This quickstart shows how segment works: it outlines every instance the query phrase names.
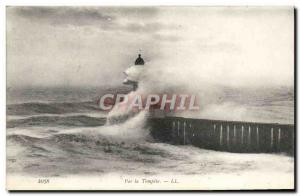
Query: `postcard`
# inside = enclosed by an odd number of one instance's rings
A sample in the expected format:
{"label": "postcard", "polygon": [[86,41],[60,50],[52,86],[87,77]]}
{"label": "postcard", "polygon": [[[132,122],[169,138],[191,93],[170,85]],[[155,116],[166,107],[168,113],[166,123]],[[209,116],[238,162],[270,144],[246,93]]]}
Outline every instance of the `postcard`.
{"label": "postcard", "polygon": [[214,190],[295,190],[295,159],[294,155],[295,139],[295,11],[293,7],[271,6],[252,7],[165,6],[57,6],[7,6],[6,11],[7,88],[6,111],[6,159],[7,171],[6,188],[11,191],[26,190],[41,190],[122,191],[185,190],[203,191]]}

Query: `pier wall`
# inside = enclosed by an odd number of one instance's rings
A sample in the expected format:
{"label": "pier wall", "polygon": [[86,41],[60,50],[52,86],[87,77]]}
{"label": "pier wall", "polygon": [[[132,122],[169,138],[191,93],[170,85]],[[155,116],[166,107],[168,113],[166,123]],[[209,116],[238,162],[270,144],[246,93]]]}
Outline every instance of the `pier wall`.
{"label": "pier wall", "polygon": [[167,117],[165,118],[154,118],[150,119],[148,124],[150,128],[152,136],[157,140],[178,145],[192,145],[207,149],[234,152],[263,153],[282,152],[294,155],[294,126],[285,124],[259,123],[231,121],[210,120],[200,119],[193,119],[177,117]]}

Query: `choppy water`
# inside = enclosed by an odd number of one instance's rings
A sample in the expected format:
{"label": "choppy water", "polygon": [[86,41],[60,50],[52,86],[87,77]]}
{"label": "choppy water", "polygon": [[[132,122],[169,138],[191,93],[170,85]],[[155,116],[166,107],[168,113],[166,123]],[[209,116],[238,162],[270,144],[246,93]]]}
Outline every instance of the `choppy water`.
{"label": "choppy water", "polygon": [[[87,174],[100,175],[112,172],[131,174],[153,175],[165,173],[189,175],[213,173],[229,173],[255,170],[260,171],[265,171],[265,165],[274,165],[269,170],[292,174],[293,168],[293,158],[282,155],[250,154],[240,154],[210,151],[190,146],[177,146],[154,142],[148,131],[142,127],[146,116],[143,112],[131,119],[119,125],[105,125],[107,113],[98,109],[96,100],[98,96],[107,92],[115,91],[115,89],[73,89],[69,90],[53,88],[51,89],[7,89],[7,168],[9,173],[50,176],[63,176],[72,174]],[[294,109],[294,98],[293,89],[278,89],[267,92],[263,91],[252,93],[232,92],[223,94],[218,104],[230,103],[226,110],[230,109],[230,104],[244,108],[257,118],[276,122],[293,123]],[[286,163],[275,167],[274,162]],[[119,89],[119,91],[125,92],[129,89]]]}

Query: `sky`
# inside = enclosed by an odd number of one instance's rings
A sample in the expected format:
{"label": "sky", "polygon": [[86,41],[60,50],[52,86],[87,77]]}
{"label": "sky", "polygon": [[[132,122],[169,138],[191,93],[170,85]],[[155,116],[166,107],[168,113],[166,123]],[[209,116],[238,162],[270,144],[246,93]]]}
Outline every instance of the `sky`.
{"label": "sky", "polygon": [[125,77],[123,71],[133,65],[138,53],[143,55],[150,78],[158,83],[166,82],[187,85],[205,82],[232,87],[287,86],[293,86],[294,77],[294,11],[292,7],[7,7],[7,87],[72,86],[94,86],[121,85]]}

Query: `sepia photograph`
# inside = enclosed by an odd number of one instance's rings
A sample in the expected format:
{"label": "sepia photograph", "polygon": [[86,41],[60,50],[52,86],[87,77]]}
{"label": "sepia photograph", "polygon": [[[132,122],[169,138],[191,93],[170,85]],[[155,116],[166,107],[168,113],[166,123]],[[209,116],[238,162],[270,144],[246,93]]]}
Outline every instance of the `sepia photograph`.
{"label": "sepia photograph", "polygon": [[296,144],[295,123],[295,32],[295,8],[291,6],[6,6],[6,189],[10,191],[53,191],[76,190],[83,191],[207,191],[295,190],[295,148]]}

